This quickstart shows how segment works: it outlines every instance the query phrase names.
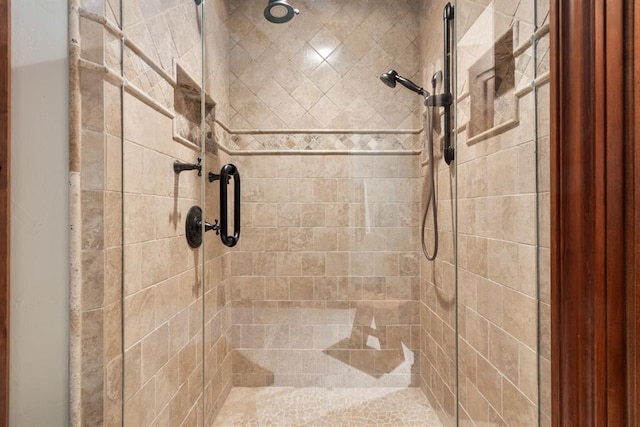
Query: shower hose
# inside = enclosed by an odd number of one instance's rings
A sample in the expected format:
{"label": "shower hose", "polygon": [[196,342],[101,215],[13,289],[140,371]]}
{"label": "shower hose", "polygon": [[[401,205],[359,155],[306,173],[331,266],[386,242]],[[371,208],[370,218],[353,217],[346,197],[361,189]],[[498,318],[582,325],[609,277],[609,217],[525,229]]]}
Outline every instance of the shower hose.
{"label": "shower hose", "polygon": [[[428,260],[432,261],[436,259],[438,248],[438,235],[437,212],[437,206],[435,190],[435,178],[433,146],[433,120],[432,116],[433,112],[433,107],[427,107],[427,118],[428,122],[427,127],[427,147],[430,183],[425,208],[422,220],[421,240],[423,253]],[[430,255],[426,245],[425,239],[426,223],[427,217],[430,205],[432,210],[434,236],[433,251]]]}

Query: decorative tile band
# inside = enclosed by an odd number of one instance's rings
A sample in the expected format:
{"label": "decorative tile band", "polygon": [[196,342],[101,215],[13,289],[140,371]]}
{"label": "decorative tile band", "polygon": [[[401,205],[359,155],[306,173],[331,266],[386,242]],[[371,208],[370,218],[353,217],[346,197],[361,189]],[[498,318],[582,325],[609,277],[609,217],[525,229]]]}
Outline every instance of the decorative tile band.
{"label": "decorative tile band", "polygon": [[285,135],[231,135],[228,147],[235,150],[245,151],[276,150],[319,150],[374,151],[380,150],[389,151],[413,151],[418,149],[420,142],[416,135],[348,134],[337,135],[317,134],[287,134]]}
{"label": "decorative tile band", "polygon": [[270,134],[264,133],[240,134],[229,131],[223,126],[216,122],[214,128],[216,146],[227,153],[240,155],[245,154],[325,154],[329,153],[340,154],[354,154],[358,153],[367,154],[388,153],[403,154],[420,154],[422,145],[422,132],[416,133],[380,133],[373,131],[369,133],[360,132],[356,133],[293,133],[276,133]]}

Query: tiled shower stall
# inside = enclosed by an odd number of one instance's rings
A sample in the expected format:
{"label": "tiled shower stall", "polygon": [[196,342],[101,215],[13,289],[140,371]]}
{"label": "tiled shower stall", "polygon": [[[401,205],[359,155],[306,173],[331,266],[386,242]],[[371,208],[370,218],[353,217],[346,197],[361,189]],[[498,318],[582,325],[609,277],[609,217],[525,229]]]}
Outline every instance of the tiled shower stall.
{"label": "tiled shower stall", "polygon": [[[548,5],[543,1],[456,1],[453,88],[456,161],[449,166],[442,159],[442,108],[426,110],[423,98],[402,88],[390,90],[377,77],[391,68],[430,90],[432,75],[443,68],[443,0],[291,0],[301,13],[285,24],[272,24],[262,16],[267,0],[70,0],[72,103],[72,246],[72,420],[74,425],[213,425],[232,388],[276,387],[334,389],[363,388],[397,390],[412,387],[445,425],[549,425],[549,314]],[[204,234],[202,247],[192,249],[185,239],[185,219],[191,206],[202,206],[205,221],[220,219],[219,182],[206,179],[227,163],[236,164],[241,176],[241,236],[237,247],[226,248],[212,230]],[[427,261],[421,252],[421,225],[428,187],[427,114],[433,114],[439,248],[436,261]],[[174,174],[173,161],[194,163],[202,159],[202,177],[195,170]],[[425,234],[430,247],[434,232],[429,215]]]}

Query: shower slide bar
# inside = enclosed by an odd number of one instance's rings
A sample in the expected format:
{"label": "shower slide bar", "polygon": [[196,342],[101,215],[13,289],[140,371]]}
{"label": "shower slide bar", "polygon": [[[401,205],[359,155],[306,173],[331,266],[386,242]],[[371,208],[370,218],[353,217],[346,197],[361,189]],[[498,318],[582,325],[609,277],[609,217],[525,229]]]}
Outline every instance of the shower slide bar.
{"label": "shower slide bar", "polygon": [[444,107],[444,160],[449,165],[454,159],[454,149],[451,145],[451,107],[453,102],[453,98],[451,94],[451,67],[453,60],[451,51],[452,33],[452,25],[454,18],[454,8],[451,3],[447,3],[444,8],[443,12],[444,30],[444,82],[443,95],[448,95],[448,99],[442,104]]}

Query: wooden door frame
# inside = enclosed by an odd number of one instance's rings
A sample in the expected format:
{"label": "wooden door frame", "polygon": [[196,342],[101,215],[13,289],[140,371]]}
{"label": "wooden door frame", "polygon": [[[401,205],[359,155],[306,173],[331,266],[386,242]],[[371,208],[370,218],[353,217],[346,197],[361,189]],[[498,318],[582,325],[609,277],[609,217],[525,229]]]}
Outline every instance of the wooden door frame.
{"label": "wooden door frame", "polygon": [[9,219],[10,203],[10,76],[11,69],[10,52],[10,0],[0,0],[0,415],[0,426],[8,426],[9,400],[9,308],[10,304],[9,293],[10,276],[9,271],[10,223]]}
{"label": "wooden door frame", "polygon": [[639,175],[636,166],[638,129],[632,129],[640,117],[633,107],[639,95],[633,92],[634,60],[640,60],[634,41],[633,2],[626,0],[553,0],[551,6],[551,235],[552,422],[553,426],[617,426],[634,425],[635,399],[635,329],[633,321],[636,310],[634,293],[638,264],[635,257],[633,240],[639,241],[635,222],[638,218],[638,199],[633,177]]}
{"label": "wooden door frame", "polygon": [[10,0],[0,0],[0,426],[8,426],[9,420],[9,311],[10,301],[9,297],[10,279],[9,271],[10,223],[10,123],[10,75],[11,71],[10,48]]}
{"label": "wooden door frame", "polygon": [[627,355],[628,355],[629,407],[635,409],[630,410],[629,425],[640,425],[640,419],[640,367],[640,248],[640,231],[640,7],[635,7],[628,15],[630,31],[625,36],[633,42],[626,53],[631,59],[631,70],[627,79],[627,89],[632,95],[632,107],[628,116],[629,122],[635,124],[629,130],[628,136],[631,143],[627,145],[631,148],[627,151],[628,158],[632,160],[633,167],[629,169],[627,174],[629,182],[633,183],[627,190],[627,223],[633,225],[633,231],[628,233],[627,242],[627,277],[629,306],[627,311],[629,319],[628,342]]}
{"label": "wooden door frame", "polygon": [[[638,283],[640,259],[634,250],[640,243],[640,208],[640,181],[640,152],[637,148],[640,134],[640,108],[640,81],[632,76],[640,74],[640,57],[637,45],[628,46],[640,33],[640,9],[627,10],[633,2],[621,0],[552,0],[551,5],[551,160],[552,190],[551,205],[552,231],[552,420],[554,426],[579,426],[631,425],[638,421],[632,410],[640,405],[637,374],[640,364],[635,349],[640,347],[640,316],[635,315],[640,304],[640,289]],[[10,0],[0,0],[0,415],[0,426],[8,425],[9,369],[9,196],[10,16]]]}
{"label": "wooden door frame", "polygon": [[640,241],[640,6],[635,6],[626,11],[626,27],[625,38],[628,42],[625,47],[624,53],[629,59],[627,65],[628,72],[625,81],[625,91],[628,95],[627,110],[625,117],[626,147],[625,156],[627,160],[625,177],[627,181],[625,205],[626,237],[626,252],[625,256],[626,270],[627,321],[626,340],[627,346],[626,350],[627,360],[626,366],[628,418],[627,425],[636,427],[640,422],[640,261]]}

